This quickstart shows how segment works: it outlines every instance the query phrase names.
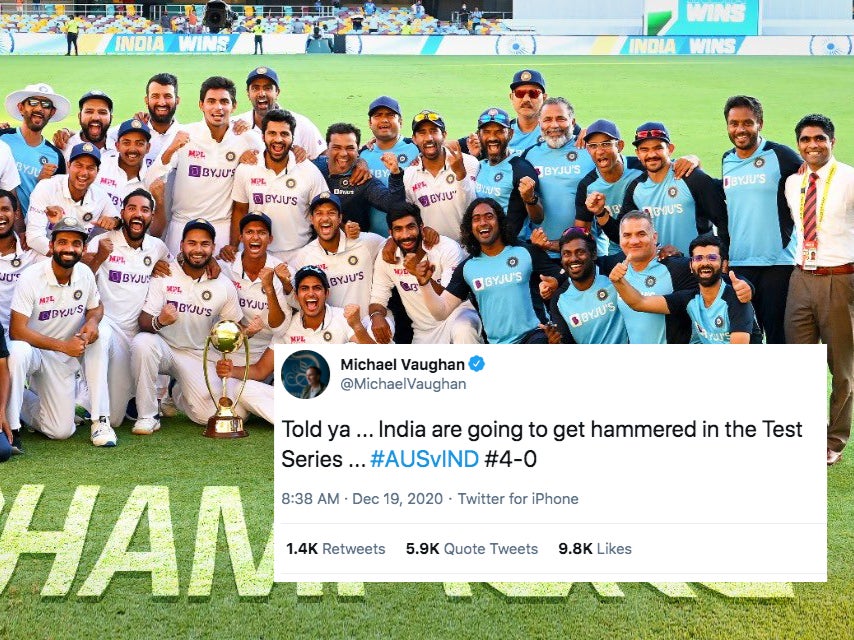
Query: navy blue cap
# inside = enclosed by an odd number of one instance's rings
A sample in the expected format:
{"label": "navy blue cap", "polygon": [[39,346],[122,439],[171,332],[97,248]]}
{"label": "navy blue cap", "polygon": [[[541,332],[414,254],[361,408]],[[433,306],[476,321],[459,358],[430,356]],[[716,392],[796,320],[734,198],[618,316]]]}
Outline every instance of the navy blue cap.
{"label": "navy blue cap", "polygon": [[200,229],[208,232],[212,240],[215,240],[216,231],[213,225],[208,221],[199,218],[189,221],[184,227],[182,234],[182,242],[189,232],[195,229]]}
{"label": "navy blue cap", "polygon": [[87,155],[93,158],[99,166],[101,162],[101,155],[99,149],[91,143],[87,142],[83,142],[74,146],[71,151],[69,157],[69,163],[81,156]]}
{"label": "navy blue cap", "polygon": [[272,233],[272,223],[270,217],[261,212],[254,212],[246,214],[242,217],[239,223],[239,231],[242,233],[246,225],[252,222],[260,222],[266,226],[268,232]]}
{"label": "navy blue cap", "polygon": [[620,140],[621,138],[620,132],[615,123],[604,119],[600,119],[591,123],[587,128],[585,136],[585,141],[594,134],[604,134],[615,140]]}
{"label": "navy blue cap", "polygon": [[148,141],[151,139],[151,133],[147,124],[142,120],[134,118],[134,119],[127,120],[121,123],[118,130],[117,139],[119,139],[123,136],[129,133],[136,132],[142,133]]}
{"label": "navy blue cap", "polygon": [[521,85],[530,84],[538,85],[545,93],[546,89],[545,81],[541,73],[535,70],[529,69],[524,69],[514,74],[513,80],[510,85],[511,90]]}
{"label": "navy blue cap", "polygon": [[295,288],[299,287],[302,280],[307,277],[312,276],[317,277],[321,282],[325,289],[330,289],[328,278],[324,271],[319,267],[312,265],[307,265],[297,270],[293,279]]}
{"label": "navy blue cap", "polygon": [[107,103],[108,107],[111,112],[113,111],[113,101],[107,94],[102,91],[95,89],[93,89],[83,95],[78,102],[79,109],[82,109],[84,103],[91,99],[100,99]]}
{"label": "navy blue cap", "polygon": [[371,103],[368,110],[368,116],[372,115],[373,111],[381,107],[388,108],[400,116],[402,116],[402,112],[398,101],[388,96],[380,96]]}
{"label": "navy blue cap", "polygon": [[508,112],[497,107],[491,107],[482,112],[478,119],[478,129],[485,125],[493,122],[507,128],[511,128],[511,118]]}
{"label": "navy blue cap", "polygon": [[254,69],[248,75],[246,82],[247,87],[251,84],[254,79],[261,77],[266,77],[273,81],[277,88],[279,87],[279,81],[277,73],[272,68],[262,66]]}
{"label": "navy blue cap", "polygon": [[637,127],[633,145],[638,146],[642,141],[653,139],[661,140],[669,144],[670,142],[670,135],[664,124],[660,122],[647,122]]}
{"label": "navy blue cap", "polygon": [[342,210],[342,206],[340,198],[336,195],[329,192],[323,192],[313,198],[310,204],[309,211],[313,212],[316,207],[324,203],[331,203],[335,205],[340,213]]}

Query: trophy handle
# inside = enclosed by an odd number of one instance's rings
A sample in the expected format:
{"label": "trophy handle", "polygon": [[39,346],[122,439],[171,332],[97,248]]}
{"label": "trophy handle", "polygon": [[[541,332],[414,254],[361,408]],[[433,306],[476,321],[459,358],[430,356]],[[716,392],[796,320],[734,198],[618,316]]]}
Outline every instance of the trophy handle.
{"label": "trophy handle", "polygon": [[[245,388],[248,377],[248,369],[250,365],[250,357],[249,342],[248,338],[244,336],[243,345],[244,345],[245,357],[244,373],[240,387],[233,401],[235,406],[236,406]],[[223,394],[225,394],[225,386],[223,386]]]}
{"label": "trophy handle", "polygon": [[[242,378],[241,385],[231,405],[236,406],[245,388],[248,377],[248,370],[250,363],[250,355],[248,339],[243,340],[245,356],[244,374]],[[206,340],[203,352],[204,374],[207,389],[212,400],[215,406],[220,406],[220,401],[214,396],[210,382],[207,366],[209,348],[211,344],[211,340],[209,336]],[[222,378],[222,387],[220,399],[227,398],[227,378]],[[228,359],[228,354],[223,354],[224,358]]]}
{"label": "trophy handle", "polygon": [[220,405],[213,393],[209,378],[207,365],[209,348],[211,344],[211,339],[209,335],[206,340],[203,352],[203,365],[205,383],[212,401],[216,407]]}

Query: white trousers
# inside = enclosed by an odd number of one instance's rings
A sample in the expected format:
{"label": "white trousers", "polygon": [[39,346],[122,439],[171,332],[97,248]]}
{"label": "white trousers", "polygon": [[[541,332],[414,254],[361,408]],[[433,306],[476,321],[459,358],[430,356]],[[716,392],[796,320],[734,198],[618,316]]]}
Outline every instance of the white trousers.
{"label": "white trousers", "polygon": [[[177,407],[194,422],[205,425],[216,410],[205,383],[202,354],[193,350],[173,349],[157,334],[141,332],[133,340],[131,352],[131,368],[136,379],[136,404],[139,418],[154,418],[158,412],[156,384],[158,374],[167,374],[176,379],[177,383],[173,391],[173,398]],[[236,413],[243,418],[249,413],[257,415],[272,424],[274,415],[273,387],[260,382],[249,380],[243,393],[236,406]],[[221,389],[221,381],[216,375],[215,359],[208,363],[208,375],[215,394]],[[233,398],[240,384],[239,380],[229,380],[229,396]],[[216,359],[219,354],[213,349],[208,356]]]}
{"label": "white trousers", "polygon": [[38,396],[38,404],[33,406],[32,415],[26,415],[31,426],[53,439],[67,439],[75,432],[75,375],[81,368],[89,390],[89,403],[93,420],[109,414],[108,375],[108,350],[112,332],[108,324],[101,322],[99,326],[99,339],[87,346],[83,355],[75,358],[56,351],[38,349],[23,341],[11,341],[9,345],[10,395],[7,411],[7,418],[12,429],[20,429],[25,386],[29,379],[30,390]]}
{"label": "white trousers", "polygon": [[413,327],[413,344],[479,344],[483,343],[481,319],[476,310],[469,304],[464,304],[457,307],[444,321],[438,322],[434,328],[426,331],[421,331]]}

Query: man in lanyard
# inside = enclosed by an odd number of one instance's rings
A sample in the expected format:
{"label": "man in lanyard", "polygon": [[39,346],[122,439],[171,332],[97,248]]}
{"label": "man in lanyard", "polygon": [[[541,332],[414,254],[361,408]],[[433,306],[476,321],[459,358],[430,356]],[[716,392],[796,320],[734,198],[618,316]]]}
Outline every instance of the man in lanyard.
{"label": "man in lanyard", "polygon": [[792,273],[785,315],[785,330],[787,343],[812,344],[821,341],[828,346],[828,363],[832,378],[827,440],[827,465],[831,466],[839,461],[850,434],[854,401],[854,167],[839,162],[833,157],[834,125],[830,119],[820,114],[810,114],[800,119],[795,129],[799,151],[806,164],[806,172],[789,176],[785,185],[785,196],[796,226],[798,245],[796,253],[797,267]]}

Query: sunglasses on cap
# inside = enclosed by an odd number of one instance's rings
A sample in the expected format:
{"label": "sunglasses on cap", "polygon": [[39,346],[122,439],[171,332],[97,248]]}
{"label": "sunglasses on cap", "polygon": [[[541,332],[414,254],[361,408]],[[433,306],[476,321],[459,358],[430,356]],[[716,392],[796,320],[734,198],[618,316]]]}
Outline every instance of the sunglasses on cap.
{"label": "sunglasses on cap", "polygon": [[538,98],[542,95],[542,91],[538,89],[524,89],[517,88],[513,92],[517,99],[521,99],[527,96],[532,99]]}
{"label": "sunglasses on cap", "polygon": [[689,258],[693,263],[698,264],[704,261],[707,261],[711,263],[718,263],[721,259],[721,255],[714,253],[703,255],[694,255]]}
{"label": "sunglasses on cap", "polygon": [[636,139],[661,138],[666,139],[670,138],[667,132],[663,130],[659,129],[651,129],[649,130],[638,130],[635,135]]}
{"label": "sunglasses on cap", "polygon": [[499,112],[492,114],[486,113],[480,116],[478,120],[478,126],[483,125],[492,122],[494,122],[505,125],[509,125],[510,121],[508,114]]}
{"label": "sunglasses on cap", "polygon": [[441,115],[431,111],[423,111],[416,114],[413,118],[413,123],[418,123],[427,120],[435,122],[437,121],[441,121],[442,119]]}
{"label": "sunglasses on cap", "polygon": [[35,107],[40,106],[45,109],[54,109],[54,105],[53,102],[47,99],[40,99],[35,97],[31,97],[24,100],[25,104],[31,107]]}

